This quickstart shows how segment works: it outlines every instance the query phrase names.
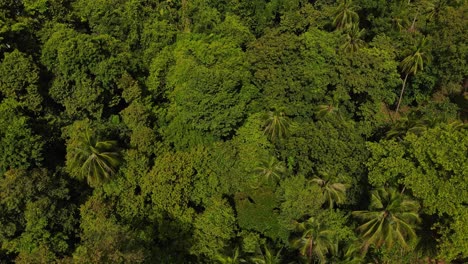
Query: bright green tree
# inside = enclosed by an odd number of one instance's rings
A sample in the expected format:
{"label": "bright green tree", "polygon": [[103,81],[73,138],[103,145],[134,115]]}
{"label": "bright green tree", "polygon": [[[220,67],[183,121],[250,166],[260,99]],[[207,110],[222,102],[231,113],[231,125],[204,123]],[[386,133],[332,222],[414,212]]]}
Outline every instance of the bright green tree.
{"label": "bright green tree", "polygon": [[417,224],[421,221],[418,213],[419,209],[419,203],[410,199],[395,189],[385,188],[381,188],[371,191],[371,202],[368,210],[362,211],[354,211],[352,214],[357,218],[365,222],[357,228],[361,235],[364,241],[362,248],[365,252],[372,245],[378,248],[383,246],[387,248],[392,248],[396,242],[404,248],[408,249],[411,242],[417,238],[415,230]]}

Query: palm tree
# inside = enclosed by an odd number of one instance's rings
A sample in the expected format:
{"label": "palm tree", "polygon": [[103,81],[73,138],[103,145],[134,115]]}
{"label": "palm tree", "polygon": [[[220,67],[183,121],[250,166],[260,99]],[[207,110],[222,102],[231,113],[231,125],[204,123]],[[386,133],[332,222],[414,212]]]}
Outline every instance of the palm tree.
{"label": "palm tree", "polygon": [[412,111],[401,118],[395,123],[394,123],[389,131],[387,131],[386,136],[387,139],[398,138],[402,139],[407,133],[411,133],[419,135],[425,131],[430,124],[429,120],[416,111]]}
{"label": "palm tree", "polygon": [[326,116],[336,115],[339,117],[341,117],[339,111],[339,109],[338,104],[332,103],[328,104],[321,104],[316,107],[315,108],[315,113],[316,117],[320,119],[323,118],[328,117]]}
{"label": "palm tree", "polygon": [[266,119],[264,133],[267,134],[269,139],[273,141],[286,137],[289,133],[290,124],[289,119],[284,113],[285,112],[277,112],[279,111],[271,112],[271,111],[266,115]]}
{"label": "palm tree", "polygon": [[358,25],[354,23],[354,25],[347,29],[345,34],[346,40],[346,41],[341,47],[342,50],[348,53],[353,53],[357,51],[361,48],[365,46],[365,42],[361,39],[362,35],[363,35],[364,29],[360,30]]}
{"label": "palm tree", "polygon": [[326,259],[326,255],[329,253],[333,254],[337,252],[338,246],[335,240],[335,231],[329,228],[325,225],[312,217],[306,221],[302,223],[298,223],[296,227],[298,231],[302,232],[302,236],[294,241],[293,242],[293,246],[299,249],[300,253],[308,258],[311,263],[316,259],[320,263],[325,263]]}
{"label": "palm tree", "polygon": [[322,189],[322,194],[324,195],[325,199],[329,206],[329,208],[333,208],[334,203],[339,204],[343,203],[346,199],[346,191],[347,187],[345,184],[341,183],[333,183],[328,180],[325,180],[321,178],[317,177],[311,180],[311,181],[319,185]]}
{"label": "palm tree", "polygon": [[282,263],[281,260],[281,248],[275,255],[269,248],[265,243],[263,246],[263,252],[260,248],[260,256],[254,257],[251,258],[251,261],[256,264],[278,264]]}
{"label": "palm tree", "polygon": [[409,199],[395,189],[380,188],[371,192],[371,201],[369,210],[365,211],[355,211],[351,214],[359,219],[366,222],[357,228],[361,235],[364,242],[361,250],[366,251],[371,244],[379,248],[383,246],[387,248],[392,248],[394,244],[395,240],[404,248],[408,248],[408,242],[416,240],[415,225],[420,222],[420,218],[418,214],[419,206],[418,202]]}
{"label": "palm tree", "polygon": [[365,260],[365,257],[360,250],[360,245],[361,245],[359,240],[355,240],[353,241],[349,241],[347,244],[340,248],[340,254],[339,261],[336,263],[351,264],[358,264],[365,263],[364,258]]}
{"label": "palm tree", "polygon": [[356,8],[353,4],[352,0],[342,0],[341,4],[337,7],[337,9],[335,13],[335,17],[333,21],[333,26],[338,29],[341,29],[350,28],[351,26],[359,21],[359,17],[357,13],[354,11]]}
{"label": "palm tree", "polygon": [[279,180],[286,170],[283,164],[273,157],[272,157],[268,160],[263,160],[261,161],[259,166],[257,166],[254,170],[257,174],[261,176],[263,182],[264,181],[268,181],[273,178],[277,179]]}
{"label": "palm tree", "polygon": [[239,257],[239,249],[236,247],[234,251],[232,256],[220,255],[220,254],[215,257],[215,259],[218,263],[223,264],[234,264],[243,263],[247,262],[243,259]]}
{"label": "palm tree", "polygon": [[411,74],[415,75],[419,70],[423,70],[424,66],[424,61],[428,61],[428,57],[424,51],[427,45],[427,40],[424,36],[420,42],[415,48],[413,52],[403,60],[400,64],[402,71],[405,75],[396,110],[397,114],[398,113],[402,98],[405,88],[408,76]]}
{"label": "palm tree", "polygon": [[82,179],[87,178],[88,183],[94,186],[108,180],[115,175],[122,160],[120,152],[118,149],[116,141],[101,141],[93,135],[90,135],[89,130],[86,130],[80,138],[78,145],[72,149],[69,157],[67,157],[67,162],[71,168],[77,168],[78,173],[77,177]]}

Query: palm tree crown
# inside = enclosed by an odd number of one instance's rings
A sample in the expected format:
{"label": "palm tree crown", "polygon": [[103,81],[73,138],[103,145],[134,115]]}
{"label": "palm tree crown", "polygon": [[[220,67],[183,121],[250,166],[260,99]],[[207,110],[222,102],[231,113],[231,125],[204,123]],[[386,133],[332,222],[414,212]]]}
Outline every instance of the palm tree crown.
{"label": "palm tree crown", "polygon": [[282,163],[278,161],[273,157],[272,157],[268,160],[262,160],[259,165],[254,170],[256,173],[262,177],[262,180],[268,181],[273,178],[278,179],[278,181],[285,172],[285,168]]}
{"label": "palm tree crown", "polygon": [[364,29],[359,29],[359,25],[355,24],[354,25],[347,29],[345,33],[346,40],[344,44],[341,47],[342,50],[348,53],[352,53],[357,51],[361,48],[365,46],[365,42],[361,39],[364,32]]}
{"label": "palm tree crown", "polygon": [[372,191],[370,208],[366,211],[356,211],[352,213],[355,217],[365,222],[356,229],[360,232],[364,241],[363,250],[366,251],[369,246],[373,245],[378,248],[382,246],[389,248],[393,247],[395,240],[404,248],[408,248],[408,242],[416,239],[415,228],[415,224],[419,223],[420,219],[418,214],[419,204],[415,201],[409,199],[395,189],[380,188],[376,190]]}
{"label": "palm tree crown", "polygon": [[357,13],[354,11],[356,8],[353,3],[352,0],[343,0],[338,7],[335,13],[335,17],[333,21],[333,26],[338,29],[341,29],[350,28],[351,26],[359,21],[359,17]]}
{"label": "palm tree crown", "polygon": [[415,75],[418,71],[419,70],[423,70],[424,66],[424,62],[427,58],[427,57],[424,51],[427,45],[427,40],[424,36],[418,45],[412,53],[403,59],[403,60],[400,64],[403,73],[407,74],[411,74]]}
{"label": "palm tree crown", "polygon": [[251,258],[251,261],[256,264],[278,264],[282,263],[281,258],[281,249],[275,253],[268,246],[264,244],[263,246],[263,250],[260,249],[259,255]]}
{"label": "palm tree crown", "polygon": [[302,232],[302,236],[294,241],[293,244],[295,247],[299,249],[301,254],[307,256],[311,262],[315,259],[320,263],[325,263],[327,254],[337,252],[338,246],[335,240],[335,231],[328,228],[325,224],[320,222],[315,218],[311,217],[306,221],[302,223],[297,224],[297,230]]}
{"label": "palm tree crown", "polygon": [[327,180],[320,178],[317,177],[311,180],[322,188],[322,192],[325,198],[325,201],[328,202],[329,208],[333,208],[334,203],[340,204],[345,202],[346,196],[346,191],[347,187],[345,184],[341,183],[333,183]]}
{"label": "palm tree crown", "polygon": [[278,111],[272,112],[271,111],[267,113],[266,119],[264,133],[268,135],[269,139],[273,141],[277,139],[280,139],[286,137],[289,133],[290,123],[288,117],[283,113],[285,112],[276,112]]}
{"label": "palm tree crown", "polygon": [[117,147],[117,141],[101,141],[96,137],[90,134],[87,129],[80,139],[78,146],[72,149],[71,156],[67,160],[72,168],[79,168],[79,175],[75,175],[79,178],[87,178],[88,183],[91,185],[98,185],[98,184],[108,180],[115,175],[122,160],[121,155]]}

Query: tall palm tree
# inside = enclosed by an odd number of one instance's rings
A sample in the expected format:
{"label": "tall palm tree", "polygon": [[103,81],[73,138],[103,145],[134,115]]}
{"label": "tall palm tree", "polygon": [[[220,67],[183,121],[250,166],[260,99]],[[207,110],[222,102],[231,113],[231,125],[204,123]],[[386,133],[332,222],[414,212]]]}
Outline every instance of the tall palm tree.
{"label": "tall palm tree", "polygon": [[279,180],[286,170],[283,164],[273,157],[272,157],[268,160],[261,160],[260,164],[254,170],[262,179],[262,181],[268,181],[273,178]]}
{"label": "tall palm tree", "polygon": [[344,44],[341,47],[342,50],[348,53],[353,53],[357,51],[361,48],[365,46],[365,42],[361,39],[362,35],[363,35],[364,29],[359,29],[359,28],[358,24],[354,24],[354,25],[347,29],[345,33],[346,40]]}
{"label": "tall palm tree", "polygon": [[408,248],[408,242],[414,241],[417,237],[415,231],[415,225],[420,222],[420,218],[418,214],[419,206],[418,202],[409,199],[395,189],[380,188],[371,192],[371,201],[369,210],[363,211],[355,211],[351,214],[365,223],[357,228],[361,235],[364,242],[361,250],[366,251],[369,246],[373,245],[379,248],[383,246],[387,248],[392,248],[396,240],[403,248]]}
{"label": "tall palm tree", "polygon": [[78,173],[77,177],[82,179],[87,178],[88,184],[95,186],[109,179],[116,174],[118,168],[122,161],[122,157],[117,145],[117,141],[101,141],[95,135],[90,135],[89,130],[86,130],[80,138],[78,145],[71,150],[71,152],[67,158],[67,162],[71,168],[77,168]]}
{"label": "tall palm tree", "polygon": [[293,241],[293,246],[299,249],[300,253],[308,258],[311,263],[316,260],[320,263],[325,263],[327,254],[332,254],[337,253],[338,245],[335,239],[335,231],[328,228],[325,224],[320,222],[315,218],[311,217],[306,221],[302,223],[298,223],[296,227],[298,231],[302,232],[302,236],[299,238]]}
{"label": "tall palm tree", "polygon": [[266,118],[264,133],[265,134],[267,134],[269,139],[273,141],[284,138],[285,137],[289,134],[290,124],[289,118],[282,112],[274,111],[276,112],[271,111],[267,113]]}
{"label": "tall palm tree", "polygon": [[345,184],[341,183],[333,183],[328,180],[323,179],[318,177],[312,179],[312,181],[320,186],[322,190],[322,194],[324,195],[325,199],[329,206],[329,208],[333,208],[334,204],[339,204],[343,203],[346,199],[346,193],[347,187]]}
{"label": "tall palm tree", "polygon": [[358,15],[355,11],[356,7],[353,3],[352,0],[342,0],[335,13],[335,17],[333,21],[333,26],[338,29],[341,29],[350,28],[353,24],[358,23],[359,19]]}
{"label": "tall palm tree", "polygon": [[396,111],[398,113],[401,102],[405,88],[408,76],[411,74],[415,75],[418,71],[423,70],[424,66],[424,62],[428,60],[428,56],[424,51],[427,45],[427,38],[423,37],[412,53],[403,59],[403,60],[400,64],[402,71],[405,75],[397,106]]}

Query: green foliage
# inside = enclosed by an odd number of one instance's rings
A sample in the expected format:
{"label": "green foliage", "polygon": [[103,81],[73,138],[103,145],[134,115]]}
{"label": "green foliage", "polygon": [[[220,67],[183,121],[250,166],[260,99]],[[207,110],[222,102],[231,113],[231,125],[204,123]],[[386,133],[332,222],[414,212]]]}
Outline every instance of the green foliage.
{"label": "green foliage", "polygon": [[73,255],[73,263],[142,263],[145,258],[144,251],[135,233],[131,231],[129,227],[118,223],[112,213],[112,207],[101,200],[99,196],[93,196],[80,208],[82,220],[80,225],[82,230],[81,237],[82,243],[76,250]]}
{"label": "green foliage", "polygon": [[237,219],[239,227],[245,230],[254,230],[274,240],[279,239],[287,242],[288,233],[285,226],[282,225],[279,218],[279,214],[277,209],[278,203],[278,199],[273,191],[267,188],[259,188],[257,189],[242,193],[237,193],[235,196]]}
{"label": "green foliage", "polygon": [[235,225],[235,218],[233,209],[230,206],[225,200],[218,198],[212,198],[210,203],[202,214],[199,215],[194,221],[193,245],[191,248],[191,253],[200,256],[206,256],[210,258],[214,258],[220,250],[221,251],[227,245],[229,240],[234,237]]}
{"label": "green foliage", "polygon": [[13,99],[19,102],[21,106],[29,109],[33,111],[37,111],[41,110],[42,97],[39,93],[39,89],[38,85],[39,79],[39,70],[30,57],[29,57],[17,50],[12,51],[14,52],[4,54],[4,58],[0,65],[0,93],[4,95],[7,98]]}
{"label": "green foliage", "polygon": [[468,187],[465,180],[468,169],[467,165],[468,157],[466,151],[468,144],[468,130],[463,128],[459,129],[450,125],[441,125],[423,133],[420,137],[410,134],[404,139],[411,145],[409,152],[411,157],[417,161],[416,169],[405,178],[405,184],[412,190],[414,195],[422,200],[426,210],[430,213],[446,214],[453,215],[457,214],[467,200]]}
{"label": "green foliage", "polygon": [[35,256],[47,262],[53,260],[56,256],[69,252],[77,221],[74,217],[76,206],[69,202],[70,196],[66,181],[57,174],[53,175],[45,169],[35,169],[31,170],[17,169],[10,170],[0,177],[0,243],[3,249],[13,253],[19,253],[18,262]]}
{"label": "green foliage", "polygon": [[57,24],[49,30],[48,35],[45,41],[41,59],[44,65],[53,72],[54,76],[49,92],[51,97],[66,108],[66,113],[73,117],[85,117],[90,116],[99,118],[107,107],[113,107],[121,100],[117,92],[117,83],[122,74],[132,67],[125,45],[108,35],[91,35],[80,33],[62,24]]}
{"label": "green foliage", "polygon": [[[388,1],[384,0],[221,0],[0,0],[0,263],[336,263],[466,263],[467,255],[467,123],[467,1],[455,0]],[[86,178],[92,188],[80,180]]]}
{"label": "green foliage", "polygon": [[12,99],[5,99],[0,104],[0,175],[10,168],[19,169],[25,169],[40,165],[43,158],[42,154],[44,143],[42,140],[41,136],[37,135],[31,128],[30,119],[20,114],[20,104]]}
{"label": "green foliage", "polygon": [[345,176],[358,175],[363,173],[361,164],[366,160],[367,156],[363,138],[357,132],[352,123],[325,122],[321,121],[314,123],[308,123],[298,124],[297,132],[288,139],[284,146],[283,157],[292,156],[297,159],[296,164],[298,173],[306,174],[315,173],[326,173],[330,175],[340,175]]}
{"label": "green foliage", "polygon": [[166,82],[169,89],[167,97],[170,102],[165,118],[169,121],[167,128],[162,131],[167,140],[175,143],[178,148],[186,146],[180,144],[187,141],[187,146],[192,144],[190,139],[186,137],[192,133],[196,135],[205,134],[220,138],[232,136],[234,130],[243,119],[247,104],[255,94],[255,89],[250,83],[250,74],[248,70],[249,66],[242,50],[227,39],[217,38],[204,38],[194,35],[186,38],[178,43],[174,51],[174,65],[169,68]]}
{"label": "green foliage", "polygon": [[280,207],[281,218],[286,226],[289,227],[293,220],[297,220],[304,216],[311,216],[316,215],[325,200],[319,187],[306,180],[304,176],[291,176],[283,180],[278,191],[278,195],[282,201]]}

